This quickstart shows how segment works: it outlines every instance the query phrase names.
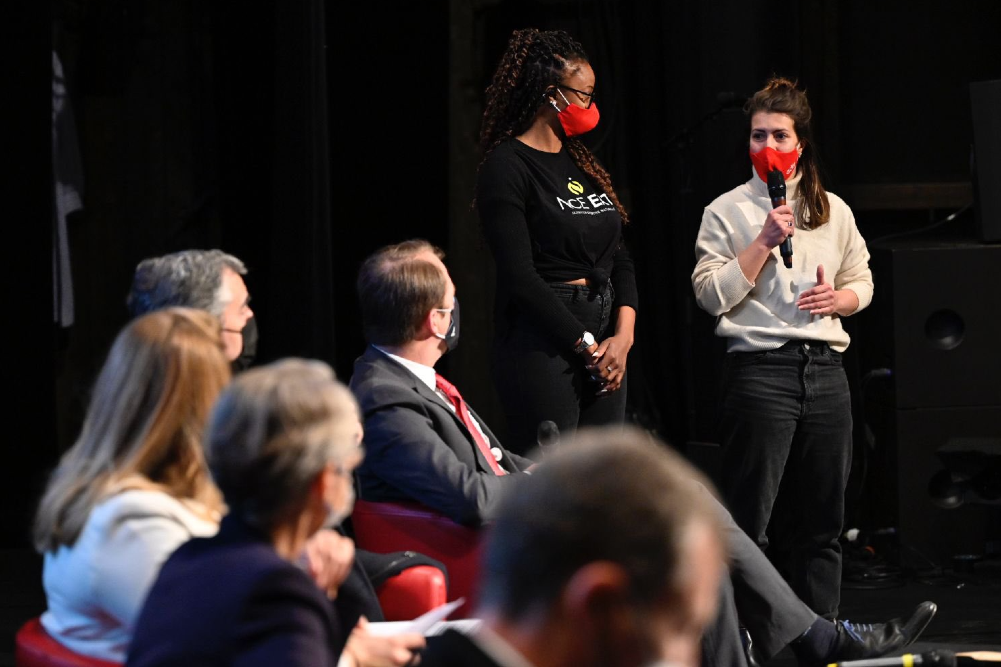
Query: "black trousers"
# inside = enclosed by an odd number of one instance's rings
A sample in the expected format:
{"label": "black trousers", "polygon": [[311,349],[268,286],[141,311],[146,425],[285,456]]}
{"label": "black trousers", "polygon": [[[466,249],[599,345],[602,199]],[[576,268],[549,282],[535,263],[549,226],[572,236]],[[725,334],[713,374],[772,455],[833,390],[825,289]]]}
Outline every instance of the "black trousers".
{"label": "black trousers", "polygon": [[[493,372],[495,383],[506,417],[509,436],[505,444],[510,450],[523,455],[536,447],[538,426],[543,421],[555,421],[564,439],[570,437],[578,426],[620,424],[624,421],[626,399],[626,380],[618,391],[599,395],[602,385],[593,379],[585,367],[583,358],[570,350],[557,347],[537,324],[516,313],[497,334],[494,341]],[[602,289],[553,282],[550,287],[558,297],[599,342],[614,333],[613,292],[610,282]]]}
{"label": "black trousers", "polygon": [[[838,613],[841,577],[841,553],[839,540],[844,518],[844,494],[850,470],[852,450],[852,421],[849,390],[840,355],[823,342],[791,341],[778,349],[761,352],[739,352],[727,354],[721,427],[723,451],[721,490],[736,521],[762,549],[768,549],[773,558],[787,566],[793,590],[817,613],[832,620]],[[786,511],[786,521],[770,526],[777,500]],[[770,549],[769,534],[776,539]]]}

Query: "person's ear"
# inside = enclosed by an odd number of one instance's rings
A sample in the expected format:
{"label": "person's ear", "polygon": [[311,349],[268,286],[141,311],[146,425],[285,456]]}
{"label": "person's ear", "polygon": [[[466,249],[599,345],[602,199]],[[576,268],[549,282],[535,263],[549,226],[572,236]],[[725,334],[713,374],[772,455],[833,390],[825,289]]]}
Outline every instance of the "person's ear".
{"label": "person's ear", "polygon": [[311,502],[325,503],[325,499],[330,491],[330,487],[333,483],[333,476],[331,473],[330,464],[327,464],[314,478],[309,485],[307,496]]}
{"label": "person's ear", "polygon": [[630,578],[621,565],[607,561],[597,561],[584,566],[574,573],[563,589],[560,600],[564,614],[580,636],[591,638],[597,651],[606,659],[629,655],[636,650],[636,610],[630,594]]}
{"label": "person's ear", "polygon": [[561,596],[561,604],[567,614],[582,620],[587,617],[593,618],[602,616],[612,607],[625,600],[628,594],[629,579],[621,565],[607,561],[596,561],[583,566],[572,575],[564,587]]}
{"label": "person's ear", "polygon": [[559,113],[560,109],[558,103],[558,98],[555,86],[550,86],[544,91],[542,96],[543,100],[543,104]]}
{"label": "person's ear", "polygon": [[438,313],[436,309],[431,309],[425,316],[423,323],[423,327],[425,335],[424,337],[436,337],[437,331],[435,327],[435,319]]}

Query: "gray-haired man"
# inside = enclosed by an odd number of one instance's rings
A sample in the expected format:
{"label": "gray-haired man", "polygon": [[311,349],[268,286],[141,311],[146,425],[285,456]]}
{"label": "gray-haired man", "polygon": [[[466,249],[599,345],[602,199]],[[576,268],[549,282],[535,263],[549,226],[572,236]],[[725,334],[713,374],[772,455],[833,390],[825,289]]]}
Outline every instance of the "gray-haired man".
{"label": "gray-haired man", "polygon": [[186,250],[143,260],[137,265],[127,302],[131,315],[136,316],[170,306],[182,306],[205,310],[220,318],[225,353],[228,359],[242,366],[248,365],[256,352],[257,330],[249,304],[250,297],[242,276],[246,275],[247,269],[241,260],[220,250]]}

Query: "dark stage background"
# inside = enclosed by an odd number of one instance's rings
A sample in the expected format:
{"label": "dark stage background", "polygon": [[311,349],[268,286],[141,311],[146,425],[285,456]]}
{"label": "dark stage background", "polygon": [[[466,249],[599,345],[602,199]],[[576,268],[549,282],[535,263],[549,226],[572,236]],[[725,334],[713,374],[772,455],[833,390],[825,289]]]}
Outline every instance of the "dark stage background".
{"label": "dark stage background", "polygon": [[[3,28],[9,121],[3,128],[9,260],[3,264],[7,320],[7,451],[0,502],[6,544],[26,543],[28,520],[46,475],[79,428],[90,384],[115,333],[126,321],[124,299],[135,264],[144,257],[190,247],[220,247],[244,259],[261,335],[260,361],[296,354],[326,359],[346,381],[363,346],[352,280],[362,259],[380,245],[420,235],[445,248],[463,306],[463,343],[441,366],[492,425],[503,431],[488,364],[493,268],[469,205],[479,156],[476,146],[482,94],[512,28],[564,28],[582,40],[596,72],[602,120],[589,139],[633,215],[630,237],[638,268],[641,307],[629,381],[631,419],[677,446],[712,441],[722,344],[712,336],[713,320],[695,307],[690,284],[694,242],[704,204],[749,177],[745,119],[737,104],[774,72],[801,80],[815,110],[816,141],[826,164],[828,188],[848,200],[867,239],[921,229],[972,202],[970,82],[1001,78],[1001,4],[990,0],[931,3],[794,0],[787,2],[498,1],[369,3],[286,0],[248,4],[228,0],[58,0],[13,2]],[[67,330],[52,326],[50,50],[57,51],[65,70],[85,179],[84,209],[68,221],[77,322]],[[861,404],[861,378],[877,364],[887,331],[854,317],[846,322],[855,342],[845,357],[857,404],[858,447],[863,447],[862,425],[871,412],[897,409]],[[972,210],[923,235],[947,244],[978,241]],[[869,490],[859,475],[853,484],[850,521],[874,521]],[[988,262],[977,284],[998,285],[1001,262]],[[995,340],[981,373],[997,369]],[[874,311],[887,296],[878,273]],[[984,307],[998,309],[996,293]]]}

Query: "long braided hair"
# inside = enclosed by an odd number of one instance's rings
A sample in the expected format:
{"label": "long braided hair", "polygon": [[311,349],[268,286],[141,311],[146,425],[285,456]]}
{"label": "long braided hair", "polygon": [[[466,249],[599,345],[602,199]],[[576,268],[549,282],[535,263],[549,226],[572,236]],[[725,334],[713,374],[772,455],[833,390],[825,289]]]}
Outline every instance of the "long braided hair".
{"label": "long braided hair", "polygon": [[816,229],[827,223],[830,218],[830,201],[820,179],[819,158],[813,141],[810,122],[813,115],[805,92],[798,89],[796,82],[780,77],[773,77],[768,80],[764,88],[756,92],[745,105],[744,111],[750,121],[757,112],[787,114],[794,121],[794,129],[803,147],[803,152],[798,161],[798,165],[802,175],[799,190],[803,205],[797,208],[796,213],[797,221],[801,227],[808,229]]}
{"label": "long braided hair", "polygon": [[[486,155],[501,143],[525,132],[531,125],[540,106],[546,103],[546,94],[549,89],[559,84],[575,63],[587,62],[588,58],[580,43],[562,30],[542,31],[530,28],[514,31],[486,92],[486,103],[480,131],[480,145]],[[564,137],[563,143],[573,161],[611,200],[624,222],[628,223],[628,216],[613,188],[609,174],[598,162],[589,149],[576,137]]]}

